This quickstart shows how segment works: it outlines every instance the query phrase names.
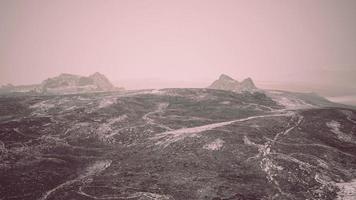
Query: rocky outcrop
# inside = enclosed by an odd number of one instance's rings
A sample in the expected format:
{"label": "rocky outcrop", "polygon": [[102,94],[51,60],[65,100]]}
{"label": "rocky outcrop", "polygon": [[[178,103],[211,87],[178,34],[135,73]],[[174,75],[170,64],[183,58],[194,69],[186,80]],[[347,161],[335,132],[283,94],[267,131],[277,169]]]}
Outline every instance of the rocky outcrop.
{"label": "rocky outcrop", "polygon": [[123,88],[116,88],[109,80],[109,79],[102,74],[97,72],[89,76],[82,76],[65,73],[63,73],[58,76],[51,78],[49,78],[36,85],[20,86],[7,85],[0,88],[0,93],[27,93],[52,94],[72,94],[76,93],[99,92],[119,90]]}
{"label": "rocky outcrop", "polygon": [[246,91],[249,92],[253,92],[258,91],[258,89],[251,78],[247,78],[240,82],[228,76],[228,75],[223,74],[221,75],[220,75],[219,79],[213,82],[208,88],[212,89],[227,90],[237,92],[242,92]]}

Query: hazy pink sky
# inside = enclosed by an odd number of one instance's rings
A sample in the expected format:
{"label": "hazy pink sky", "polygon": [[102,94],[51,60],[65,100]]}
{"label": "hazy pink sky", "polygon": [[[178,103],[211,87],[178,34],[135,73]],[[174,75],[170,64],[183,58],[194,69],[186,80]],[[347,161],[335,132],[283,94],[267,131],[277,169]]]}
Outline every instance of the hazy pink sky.
{"label": "hazy pink sky", "polygon": [[356,0],[259,0],[233,1],[223,0],[209,1],[179,0],[175,1],[165,0],[142,1],[138,0],[95,1],[91,0],[0,0],[0,84],[10,83],[17,84],[37,83],[46,78],[58,75],[63,72],[86,75],[99,71],[118,84],[131,83],[136,80],[149,79],[157,79],[173,83],[177,81],[191,82],[193,86],[202,86],[202,83],[212,81],[222,72],[239,79],[249,76],[258,81],[285,81],[326,83],[333,84],[356,84]]}

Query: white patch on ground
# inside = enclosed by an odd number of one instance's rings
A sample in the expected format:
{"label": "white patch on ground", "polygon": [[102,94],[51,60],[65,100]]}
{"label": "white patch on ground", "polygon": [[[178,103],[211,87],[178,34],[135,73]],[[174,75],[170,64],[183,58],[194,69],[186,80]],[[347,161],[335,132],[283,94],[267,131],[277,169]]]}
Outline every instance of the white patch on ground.
{"label": "white patch on ground", "polygon": [[55,107],[55,104],[49,102],[49,100],[45,100],[47,101],[42,101],[30,106],[29,107],[29,108],[34,109],[36,110],[31,114],[34,115],[43,115],[50,109]]}
{"label": "white patch on ground", "polygon": [[113,136],[117,134],[119,130],[115,128],[114,124],[117,123],[121,122],[127,119],[129,117],[126,115],[121,115],[120,117],[114,118],[109,119],[106,123],[102,123],[96,130],[96,133],[100,139],[101,140],[108,143],[113,143],[115,142],[115,138]]}
{"label": "white patch on ground", "polygon": [[223,101],[218,104],[227,105],[231,104],[231,102],[229,101]]}
{"label": "white patch on ground", "polygon": [[89,101],[92,99],[88,98],[85,98],[81,96],[79,96],[78,95],[77,100],[82,101]]}
{"label": "white patch on ground", "polygon": [[356,121],[353,119],[355,119],[353,115],[353,112],[348,110],[341,110],[342,113],[345,114],[348,120],[353,123],[356,124]]}
{"label": "white patch on ground", "polygon": [[128,91],[126,91],[126,92],[119,95],[121,97],[133,96],[140,95],[148,94],[161,95],[172,95],[173,93],[163,89],[146,89],[144,90]]}
{"label": "white patch on ground", "polygon": [[[105,195],[101,196],[94,196],[83,191],[83,186],[81,186],[78,191],[77,193],[91,199],[106,200],[114,200],[125,199],[148,200],[174,200],[174,198],[172,196],[168,195],[164,195],[155,193],[147,192],[136,192],[127,196],[116,196],[118,195],[110,196]],[[120,189],[122,188],[114,187],[108,187],[108,188],[121,190]]]}
{"label": "white patch on ground", "polygon": [[117,103],[117,97],[104,97],[104,99],[102,99],[99,103],[98,108],[104,108],[116,103]]}
{"label": "white patch on ground", "polygon": [[246,108],[251,107],[252,107],[257,110],[265,111],[265,110],[269,111],[273,111],[277,110],[271,107],[267,106],[266,106],[259,104],[253,103],[249,103],[244,105]]}
{"label": "white patch on ground", "polygon": [[198,101],[204,100],[209,98],[209,95],[207,93],[203,93],[201,94],[197,94],[199,95],[195,96],[192,98],[191,99]]}
{"label": "white patch on ground", "polygon": [[210,143],[203,146],[204,149],[211,150],[219,150],[223,147],[224,141],[218,138],[219,139],[217,139]]}
{"label": "white patch on ground", "polygon": [[162,95],[166,93],[166,91],[157,89],[153,90],[149,93],[153,94]]}
{"label": "white patch on ground", "polygon": [[245,135],[243,139],[244,143],[245,144],[251,146],[257,147],[259,150],[264,147],[264,145],[253,143],[255,142],[250,141],[248,137],[246,136]]}
{"label": "white patch on ground", "polygon": [[79,178],[86,178],[86,177],[95,175],[101,172],[110,166],[112,161],[110,160],[100,160],[102,161],[97,161],[91,165],[87,167],[85,171]]}
{"label": "white patch on ground", "polygon": [[0,140],[0,152],[6,151],[5,143]]}
{"label": "white patch on ground", "polygon": [[234,120],[228,121],[209,124],[201,126],[194,127],[188,128],[183,128],[175,130],[168,131],[157,134],[153,137],[150,139],[157,140],[156,145],[161,145],[164,147],[166,147],[172,143],[182,140],[187,137],[195,137],[199,133],[210,130],[220,127],[226,126],[234,123],[247,121],[249,120],[268,117],[285,116],[289,116],[294,113],[288,112],[284,112],[286,113],[282,113],[263,115],[253,116],[245,118]]}
{"label": "white patch on ground", "polygon": [[269,93],[274,94],[283,94],[283,92],[279,91],[269,91]]}
{"label": "white patch on ground", "polygon": [[150,200],[172,200],[173,198],[173,197],[165,195],[158,194],[154,193],[146,192],[137,192],[129,196],[130,200],[132,198],[138,198],[138,200],[147,200],[145,199]]}
{"label": "white patch on ground", "polygon": [[336,135],[339,140],[347,142],[351,142],[352,140],[351,136],[345,133],[340,130],[341,126],[342,125],[338,122],[333,120],[331,121],[326,123],[327,127],[328,127],[332,130],[330,131],[332,132]]}
{"label": "white patch on ground", "polygon": [[75,106],[71,106],[67,108],[65,108],[65,111],[71,111],[75,109],[76,108],[78,107]]}
{"label": "white patch on ground", "polygon": [[251,128],[260,129],[260,126],[256,124],[254,124],[250,125]]}
{"label": "white patch on ground", "polygon": [[336,186],[340,189],[337,193],[337,200],[355,200],[356,198],[356,179],[354,179],[350,182],[338,183],[336,183]]}
{"label": "white patch on ground", "polygon": [[275,101],[280,105],[281,105],[288,109],[297,109],[310,108],[315,107],[312,105],[307,103],[302,100],[295,98],[291,98],[280,96],[276,97],[271,98]]}
{"label": "white patch on ground", "polygon": [[323,160],[318,158],[316,158],[317,162],[318,162],[318,166],[323,167],[321,168],[329,169],[329,167],[327,163]]}
{"label": "white patch on ground", "polygon": [[121,122],[127,119],[129,117],[125,114],[123,115],[121,115],[115,118],[112,118],[108,120],[108,124],[113,125],[115,123]]}

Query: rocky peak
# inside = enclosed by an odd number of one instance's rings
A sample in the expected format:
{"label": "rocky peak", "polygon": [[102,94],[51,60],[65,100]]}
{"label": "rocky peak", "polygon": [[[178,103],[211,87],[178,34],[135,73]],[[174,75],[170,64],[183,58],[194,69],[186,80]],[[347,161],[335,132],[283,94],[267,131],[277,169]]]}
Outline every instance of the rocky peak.
{"label": "rocky peak", "polygon": [[246,91],[253,92],[257,90],[258,90],[253,81],[251,78],[247,78],[245,79],[240,83],[239,81],[235,80],[229,76],[224,74],[220,75],[219,79],[213,82],[213,83],[208,87],[212,89],[227,90],[238,92]]}
{"label": "rocky peak", "polygon": [[226,81],[237,81],[235,80],[229,76],[225,74],[221,74],[219,78],[219,80]]}
{"label": "rocky peak", "polygon": [[250,77],[245,79],[241,82],[241,85],[245,87],[256,88],[256,87],[252,79]]}
{"label": "rocky peak", "polygon": [[107,77],[102,74],[98,72],[95,72],[95,73],[89,76],[89,78],[91,78],[98,87],[99,88],[103,90],[111,90],[115,88],[107,78]]}
{"label": "rocky peak", "polygon": [[102,74],[97,72],[89,76],[82,76],[65,73],[60,74],[60,75],[46,80],[42,82],[40,86],[40,90],[44,93],[64,94],[75,93],[91,92],[96,91],[111,91],[116,89],[107,78]]}
{"label": "rocky peak", "polygon": [[95,72],[95,73],[89,76],[90,77],[95,77],[106,78],[104,75],[98,72]]}

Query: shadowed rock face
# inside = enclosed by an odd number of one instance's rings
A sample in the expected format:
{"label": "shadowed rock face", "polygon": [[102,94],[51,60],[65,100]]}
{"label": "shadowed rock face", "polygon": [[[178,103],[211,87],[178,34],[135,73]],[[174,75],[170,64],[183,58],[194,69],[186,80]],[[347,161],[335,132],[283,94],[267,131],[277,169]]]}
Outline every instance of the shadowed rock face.
{"label": "shadowed rock face", "polygon": [[219,78],[219,79],[213,82],[208,88],[213,89],[225,90],[237,92],[242,92],[246,91],[250,92],[254,92],[258,90],[256,86],[254,84],[251,78],[248,78],[242,81],[241,83],[228,76],[224,74],[222,74]]}
{"label": "shadowed rock face", "polygon": [[9,96],[0,98],[0,199],[30,200],[35,199],[47,200],[84,199],[173,199],[177,200],[196,199],[261,199],[298,200],[313,199],[318,200],[351,199],[355,196],[356,164],[356,111],[345,108],[327,108],[308,102],[308,107],[298,101],[296,96],[273,100],[267,95],[260,93],[237,93],[229,91],[205,89],[166,89],[162,90],[151,90],[54,96]]}

